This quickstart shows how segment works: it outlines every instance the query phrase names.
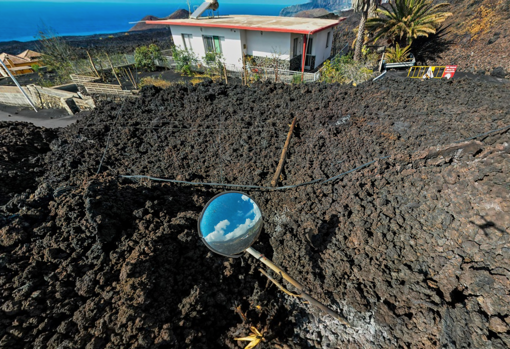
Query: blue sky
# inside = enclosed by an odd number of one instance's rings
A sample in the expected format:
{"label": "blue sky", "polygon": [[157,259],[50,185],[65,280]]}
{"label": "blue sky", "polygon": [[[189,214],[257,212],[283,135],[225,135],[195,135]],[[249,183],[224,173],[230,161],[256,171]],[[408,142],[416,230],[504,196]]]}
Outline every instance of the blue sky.
{"label": "blue sky", "polygon": [[257,205],[247,196],[237,193],[228,193],[217,198],[209,204],[200,224],[200,228],[203,236],[209,242],[230,240],[241,236],[252,227],[261,219],[261,212]]}

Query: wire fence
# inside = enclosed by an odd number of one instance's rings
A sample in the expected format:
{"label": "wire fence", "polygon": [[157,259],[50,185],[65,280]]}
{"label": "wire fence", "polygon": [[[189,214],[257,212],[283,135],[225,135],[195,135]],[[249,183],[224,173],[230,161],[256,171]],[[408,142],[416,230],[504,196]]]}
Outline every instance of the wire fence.
{"label": "wire fence", "polygon": [[74,72],[78,75],[82,75],[93,74],[95,70],[102,71],[111,70],[113,66],[113,68],[119,68],[133,65],[135,62],[134,55],[126,54],[113,54],[113,55],[101,57],[90,57],[90,59],[82,59],[71,62]]}
{"label": "wire fence", "polygon": [[[205,64],[201,63],[191,64],[191,69],[195,71],[202,72],[206,71],[223,77],[226,73],[227,78],[238,79],[248,82],[261,81],[267,81],[287,83],[307,82],[314,82],[320,80],[322,68],[314,73],[297,71],[282,69],[277,69],[271,66],[261,65],[256,66],[247,64],[245,68],[241,66],[233,64],[223,64],[222,71],[209,67]],[[135,64],[135,59],[134,54],[115,54],[110,56],[89,57],[91,59],[85,59],[77,60],[71,63],[75,74],[80,75],[94,74],[95,70],[102,71],[130,66]],[[171,55],[163,55],[161,59],[155,60],[156,66],[168,69],[176,69],[178,65]],[[331,60],[344,55],[348,52],[349,46],[347,43]]]}
{"label": "wire fence", "polygon": [[[137,181],[143,179],[161,182],[199,186],[204,186],[230,188],[246,189],[270,191],[278,191],[291,189],[303,186],[307,186],[315,184],[319,184],[322,185],[327,183],[331,183],[347,175],[365,168],[379,161],[387,159],[391,157],[390,155],[387,156],[379,157],[373,160],[351,169],[347,171],[344,171],[330,178],[321,178],[297,184],[279,187],[257,186],[258,185],[242,184],[219,183],[211,182],[195,182],[162,178],[146,175],[119,175],[119,177]],[[467,138],[453,142],[451,143],[460,143],[476,139],[482,139],[494,133],[510,131],[510,125],[508,125],[503,127],[496,129]],[[420,150],[416,150],[412,153],[415,153]]]}
{"label": "wire fence", "polygon": [[[301,78],[303,75],[303,82],[311,82],[318,81],[319,75],[312,73],[303,73],[296,71],[281,69],[276,69],[273,67],[262,65],[258,65],[256,66],[247,64],[245,69],[241,66],[233,64],[222,64],[222,70],[215,67],[208,66],[202,62],[197,64],[192,64],[191,69],[195,71],[203,72],[207,71],[213,75],[223,76],[226,74],[227,78],[253,82],[256,81],[268,81],[290,83],[301,82]],[[174,69],[178,66],[172,56],[164,56],[162,60],[156,60],[156,64],[157,66],[169,69]]]}

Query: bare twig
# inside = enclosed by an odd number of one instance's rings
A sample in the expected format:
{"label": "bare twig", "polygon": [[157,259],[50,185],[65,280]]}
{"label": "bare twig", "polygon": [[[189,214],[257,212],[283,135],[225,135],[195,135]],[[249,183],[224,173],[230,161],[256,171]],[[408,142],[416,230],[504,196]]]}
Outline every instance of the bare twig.
{"label": "bare twig", "polygon": [[297,118],[298,117],[294,117],[294,118],[291,125],[290,124],[290,129],[282,152],[278,167],[271,183],[271,187],[276,187],[277,182],[284,165],[286,154],[290,141],[295,125]]}

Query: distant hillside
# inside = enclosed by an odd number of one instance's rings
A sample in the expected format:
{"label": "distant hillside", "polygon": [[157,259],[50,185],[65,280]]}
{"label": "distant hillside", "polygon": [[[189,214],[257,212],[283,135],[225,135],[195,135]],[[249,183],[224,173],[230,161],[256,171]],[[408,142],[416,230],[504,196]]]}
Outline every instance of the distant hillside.
{"label": "distant hillside", "polygon": [[338,16],[326,10],[326,9],[321,8],[319,9],[315,9],[302,11],[295,14],[294,17],[311,18],[333,19],[338,19]]}
{"label": "distant hillside", "polygon": [[336,11],[348,8],[350,8],[351,0],[313,0],[309,2],[304,4],[290,6],[285,8],[280,11],[280,16],[286,16],[290,17],[294,16],[298,13],[303,11],[307,11],[317,9],[324,9],[330,12]]}
{"label": "distant hillside", "polygon": [[141,19],[141,21],[132,27],[129,31],[140,31],[152,29],[158,29],[169,28],[165,25],[153,25],[147,24],[143,21],[161,20],[168,19],[182,19],[189,18],[189,12],[184,9],[179,9],[170,15],[166,17],[161,18],[155,17],[157,16],[148,15]]}

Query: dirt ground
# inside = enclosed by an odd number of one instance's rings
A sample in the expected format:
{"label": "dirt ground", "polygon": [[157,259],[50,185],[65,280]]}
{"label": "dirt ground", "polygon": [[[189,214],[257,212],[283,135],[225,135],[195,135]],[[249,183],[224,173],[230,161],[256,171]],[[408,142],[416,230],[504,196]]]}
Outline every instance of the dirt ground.
{"label": "dirt ground", "polygon": [[37,112],[27,107],[11,106],[0,104],[0,122],[6,121],[15,122],[27,122],[39,127],[54,128],[65,127],[75,122],[88,112],[77,114],[71,116],[63,109],[38,109]]}
{"label": "dirt ground", "polygon": [[[250,324],[263,331],[266,341],[260,348],[507,348],[510,344],[510,181],[509,84],[461,79],[446,81],[413,81],[391,76],[380,81],[354,86],[316,84],[297,86],[258,84],[251,87],[219,84],[177,85],[165,90],[145,87],[140,98],[119,102],[104,100],[94,112],[65,128],[52,130],[21,123],[0,122],[0,157],[3,180],[0,185],[0,348],[241,348],[246,344],[233,338],[248,335]],[[145,175],[196,182],[269,186],[293,116],[299,117],[279,186],[335,176],[376,160],[370,165],[327,182],[278,191],[242,189],[256,200],[264,214],[264,229],[255,247],[302,282],[312,295],[348,318],[352,326],[346,327],[276,289],[257,269],[263,266],[247,255],[235,260],[212,254],[197,237],[197,218],[208,200],[226,188],[125,179],[118,175]]]}

